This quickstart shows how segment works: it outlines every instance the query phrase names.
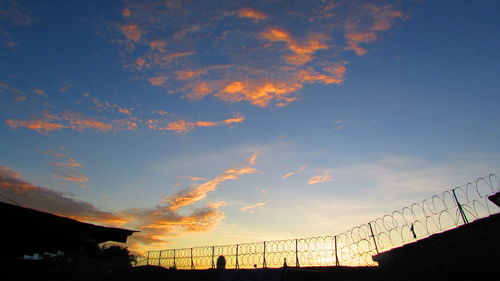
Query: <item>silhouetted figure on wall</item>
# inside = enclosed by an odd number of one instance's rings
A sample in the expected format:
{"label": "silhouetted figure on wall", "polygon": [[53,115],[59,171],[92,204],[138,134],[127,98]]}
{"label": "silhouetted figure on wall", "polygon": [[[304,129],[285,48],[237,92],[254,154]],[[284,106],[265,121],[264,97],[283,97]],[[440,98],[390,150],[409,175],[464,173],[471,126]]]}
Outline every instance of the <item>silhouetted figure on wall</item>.
{"label": "silhouetted figure on wall", "polygon": [[225,270],[226,266],[226,261],[224,257],[224,255],[223,257],[222,255],[218,257],[217,262],[217,270],[221,271]]}
{"label": "silhouetted figure on wall", "polygon": [[222,255],[220,255],[217,259],[216,267],[218,272],[218,280],[221,281],[227,280],[227,276],[225,276],[227,272],[225,271],[226,265],[226,261],[224,256]]}
{"label": "silhouetted figure on wall", "polygon": [[418,238],[417,237],[416,233],[415,232],[414,224],[411,224],[410,229],[410,230],[412,233],[414,239]]}

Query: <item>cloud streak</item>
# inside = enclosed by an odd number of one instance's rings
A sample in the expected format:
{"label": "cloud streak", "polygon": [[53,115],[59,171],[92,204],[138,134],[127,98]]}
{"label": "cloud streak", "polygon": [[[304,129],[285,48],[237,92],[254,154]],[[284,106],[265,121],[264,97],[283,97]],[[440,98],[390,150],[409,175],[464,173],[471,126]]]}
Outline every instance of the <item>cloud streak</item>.
{"label": "cloud streak", "polygon": [[254,105],[261,107],[265,107],[269,105],[270,101],[275,100],[278,106],[283,106],[296,99],[288,96],[303,86],[298,83],[292,83],[269,80],[270,79],[264,79],[260,80],[253,80],[233,81],[224,86],[215,96],[225,101],[234,102],[247,101]]}
{"label": "cloud streak", "polygon": [[359,45],[362,44],[374,43],[378,38],[377,32],[385,31],[391,28],[395,20],[405,18],[405,15],[400,11],[393,10],[392,7],[387,5],[383,6],[379,6],[372,4],[367,4],[361,7],[366,17],[370,18],[371,22],[371,25],[366,25],[359,24],[359,21],[353,21],[346,23],[345,28],[346,30],[345,35],[347,42],[346,50],[352,50],[359,56],[363,55],[368,51]]}
{"label": "cloud streak", "polygon": [[59,146],[57,149],[44,152],[50,155],[53,159],[53,161],[49,162],[49,165],[57,168],[53,174],[53,178],[57,180],[73,182],[74,183],[80,183],[80,187],[84,188],[87,185],[83,184],[87,182],[91,179],[78,171],[78,167],[79,168],[83,166],[72,157],[68,156],[63,146]]}
{"label": "cloud streak", "polygon": [[243,18],[248,18],[257,21],[263,20],[269,17],[268,16],[268,15],[255,9],[248,7],[244,7],[237,11],[237,16]]}
{"label": "cloud streak", "polygon": [[16,120],[8,119],[5,121],[8,126],[12,128],[25,128],[36,131],[40,133],[44,133],[65,128],[65,125],[41,119],[23,120]]}
{"label": "cloud streak", "polygon": [[[145,128],[152,130],[169,131],[181,134],[187,133],[197,128],[203,127],[232,126],[245,121],[245,116],[237,114],[233,117],[219,121],[189,121],[182,119],[174,121],[169,121],[170,117],[159,119],[148,119],[144,121],[142,119],[132,116],[131,110],[119,106],[108,102],[101,103],[100,101],[95,100],[97,107],[103,109],[113,109],[120,113],[128,116],[128,118],[119,118],[108,121],[95,118],[89,117],[77,112],[65,112],[61,115],[45,112],[40,116],[25,120],[18,120],[8,119],[4,122],[12,129],[24,128],[29,129],[43,134],[64,129],[79,131],[91,130],[101,132],[124,131],[135,131],[141,123]],[[168,116],[165,111],[160,111],[162,116]]]}
{"label": "cloud streak", "polygon": [[314,176],[309,178],[307,182],[307,184],[312,185],[328,182],[331,182],[333,179],[332,173],[333,171],[332,169],[329,169],[322,171],[320,175]]}
{"label": "cloud streak", "polygon": [[312,60],[314,53],[320,50],[327,49],[330,47],[324,42],[329,40],[329,37],[327,35],[320,33],[313,33],[309,35],[306,39],[301,42],[291,36],[291,34],[286,31],[282,29],[275,28],[271,28],[262,32],[260,35],[263,38],[268,40],[272,42],[284,42],[289,50],[294,54],[290,55],[286,55],[282,58],[289,64],[300,66],[305,64]]}
{"label": "cloud streak", "polygon": [[63,193],[46,188],[34,185],[24,180],[21,174],[5,166],[0,165],[0,190],[4,196],[23,206],[49,212],[74,218],[83,217],[87,218],[86,221],[111,225],[122,225],[126,222],[126,218],[122,215],[104,211],[99,209],[92,204],[74,199],[69,197]]}
{"label": "cloud streak", "polygon": [[175,211],[181,207],[193,204],[205,198],[209,192],[215,191],[219,185],[228,180],[235,180],[239,179],[242,175],[251,174],[255,173],[257,171],[254,167],[256,160],[256,155],[252,155],[247,161],[247,165],[243,167],[239,168],[231,168],[226,170],[213,179],[207,181],[197,185],[192,188],[184,190],[179,192],[173,196],[166,199],[166,201],[169,205],[169,209]]}
{"label": "cloud streak", "polygon": [[189,132],[196,128],[203,127],[212,127],[224,125],[230,125],[243,122],[245,119],[245,117],[240,115],[235,117],[219,121],[197,121],[191,122],[184,120],[180,120],[169,122],[164,126],[159,125],[160,121],[156,120],[148,120],[148,125],[150,129],[157,130],[164,130],[171,131],[182,134]]}
{"label": "cloud streak", "polygon": [[282,179],[286,179],[292,176],[303,172],[307,167],[307,165],[302,165],[304,166],[301,166],[298,170],[290,172],[286,174],[281,177]]}
{"label": "cloud streak", "polygon": [[254,213],[256,208],[259,208],[265,206],[266,203],[264,202],[261,202],[251,205],[240,208],[240,211],[244,212],[253,213]]}

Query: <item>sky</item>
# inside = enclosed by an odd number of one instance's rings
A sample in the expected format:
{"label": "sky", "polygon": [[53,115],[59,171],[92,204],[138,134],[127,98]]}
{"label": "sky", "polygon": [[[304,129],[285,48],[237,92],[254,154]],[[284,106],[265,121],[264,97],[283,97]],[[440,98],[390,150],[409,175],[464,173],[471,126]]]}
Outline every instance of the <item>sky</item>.
{"label": "sky", "polygon": [[128,245],[133,251],[239,243],[337,234],[445,190],[500,171],[500,33],[500,1],[221,1],[30,1],[0,0],[0,192],[4,201],[97,224],[140,230],[129,239]]}

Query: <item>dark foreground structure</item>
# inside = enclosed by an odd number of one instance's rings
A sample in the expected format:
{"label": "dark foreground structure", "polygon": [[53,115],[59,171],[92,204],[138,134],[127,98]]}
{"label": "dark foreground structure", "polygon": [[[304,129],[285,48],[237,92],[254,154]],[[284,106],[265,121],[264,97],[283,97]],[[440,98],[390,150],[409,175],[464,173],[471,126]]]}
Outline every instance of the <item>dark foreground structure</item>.
{"label": "dark foreground structure", "polygon": [[60,251],[73,252],[77,250],[82,246],[91,246],[108,241],[112,241],[125,243],[130,235],[136,231],[110,227],[105,227],[79,221],[65,217],[0,202],[1,225],[2,229],[0,233],[1,241],[5,244],[1,252],[2,258],[15,257],[45,252],[56,253]]}
{"label": "dark foreground structure", "polygon": [[493,280],[498,280],[498,269],[500,265],[500,213],[460,226],[460,227],[445,232],[433,235],[429,237],[380,254],[373,257],[374,261],[378,262],[385,280],[480,280],[486,276],[493,276]]}
{"label": "dark foreground structure", "polygon": [[[2,245],[0,253],[0,280],[71,280],[77,278],[79,265],[84,261],[79,258],[84,254],[96,248],[99,243],[110,241],[125,243],[128,237],[136,231],[110,227],[106,227],[80,222],[76,220],[36,210],[0,202],[1,225],[0,238]],[[130,270],[130,267],[123,270]]]}

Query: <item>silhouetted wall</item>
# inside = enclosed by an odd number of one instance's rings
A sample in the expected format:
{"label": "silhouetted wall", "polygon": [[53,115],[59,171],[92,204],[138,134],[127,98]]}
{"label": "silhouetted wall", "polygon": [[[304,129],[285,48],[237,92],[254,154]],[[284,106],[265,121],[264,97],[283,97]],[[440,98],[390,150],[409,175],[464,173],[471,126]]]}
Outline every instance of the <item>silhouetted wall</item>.
{"label": "silhouetted wall", "polygon": [[496,214],[439,234],[417,241],[378,255],[374,257],[383,271],[386,280],[478,280],[479,276],[484,274],[497,277],[497,269],[500,264],[500,214]]}

